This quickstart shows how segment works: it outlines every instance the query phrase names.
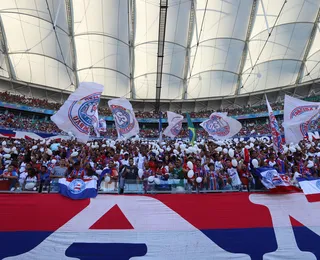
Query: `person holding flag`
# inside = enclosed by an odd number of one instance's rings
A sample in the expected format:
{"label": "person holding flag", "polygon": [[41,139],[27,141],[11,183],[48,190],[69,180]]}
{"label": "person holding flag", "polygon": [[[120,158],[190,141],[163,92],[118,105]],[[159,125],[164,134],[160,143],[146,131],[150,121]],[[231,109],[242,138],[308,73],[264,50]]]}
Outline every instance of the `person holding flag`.
{"label": "person holding flag", "polygon": [[189,113],[186,113],[188,125],[189,135],[189,142],[193,145],[196,139],[196,131],[192,121],[190,117]]}
{"label": "person holding flag", "polygon": [[273,147],[276,153],[280,152],[281,154],[283,151],[283,147],[281,134],[280,132],[278,123],[275,117],[272,109],[267,98],[267,96],[265,96],[266,98],[266,102],[268,110],[270,126],[272,137],[273,143]]}

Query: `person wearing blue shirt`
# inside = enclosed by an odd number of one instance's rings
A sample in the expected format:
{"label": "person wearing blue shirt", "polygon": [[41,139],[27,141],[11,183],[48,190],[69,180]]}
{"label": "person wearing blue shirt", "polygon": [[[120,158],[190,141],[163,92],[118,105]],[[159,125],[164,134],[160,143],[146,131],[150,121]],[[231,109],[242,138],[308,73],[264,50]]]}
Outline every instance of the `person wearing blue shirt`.
{"label": "person wearing blue shirt", "polygon": [[17,185],[18,181],[18,175],[16,171],[15,170],[14,165],[9,165],[7,169],[3,172],[2,177],[9,180],[10,184],[9,190],[12,191],[14,191]]}
{"label": "person wearing blue shirt", "polygon": [[41,193],[43,189],[44,191],[47,190],[48,187],[50,183],[50,173],[47,168],[47,166],[43,165],[42,164],[41,169],[39,173],[39,178],[40,182],[39,193]]}

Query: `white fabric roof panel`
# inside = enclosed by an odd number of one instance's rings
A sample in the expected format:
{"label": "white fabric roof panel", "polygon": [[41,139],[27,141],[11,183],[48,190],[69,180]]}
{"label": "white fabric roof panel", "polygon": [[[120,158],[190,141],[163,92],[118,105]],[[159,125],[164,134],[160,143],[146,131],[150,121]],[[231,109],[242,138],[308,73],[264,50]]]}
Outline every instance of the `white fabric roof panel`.
{"label": "white fabric roof panel", "polygon": [[[298,81],[303,82],[319,79],[320,75],[320,28],[319,24],[314,39],[310,39],[320,6],[320,0],[289,0],[284,5],[284,0],[235,0],[231,1],[219,0],[194,0],[194,16],[191,9],[191,0],[168,0],[168,4],[162,76],[161,98],[174,100],[186,98],[193,99],[236,95],[293,85]],[[0,13],[6,39],[8,54],[16,80],[38,84],[59,90],[73,90],[77,77],[80,81],[93,81],[105,85],[104,96],[132,97],[136,99],[155,99],[156,87],[160,0],[32,0],[0,0]],[[6,53],[0,45],[0,77],[9,77],[10,73],[7,67]],[[269,33],[275,24],[272,33],[268,40]],[[312,42],[311,48],[306,47]]]}
{"label": "white fabric roof panel", "polygon": [[[249,42],[249,49],[242,76],[242,80],[243,88],[239,89],[241,94],[286,86],[295,84],[306,49],[308,43],[311,35],[312,29],[318,13],[320,5],[320,1],[316,0],[295,0],[287,1],[284,5],[284,1],[260,0],[258,3],[258,7]],[[269,33],[274,25],[274,28],[271,35],[268,40]],[[256,64],[254,71],[250,73],[254,64]]]}

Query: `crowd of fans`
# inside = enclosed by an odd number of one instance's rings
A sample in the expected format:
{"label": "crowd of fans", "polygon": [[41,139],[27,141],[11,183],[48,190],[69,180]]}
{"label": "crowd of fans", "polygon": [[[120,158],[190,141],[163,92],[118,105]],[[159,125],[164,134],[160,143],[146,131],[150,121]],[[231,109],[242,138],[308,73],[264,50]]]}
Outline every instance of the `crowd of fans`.
{"label": "crowd of fans", "polygon": [[49,190],[59,190],[58,183],[59,178],[89,178],[98,180],[98,188],[103,191],[107,184],[114,183],[113,187],[121,193],[126,191],[126,184],[135,183],[143,187],[142,191],[147,192],[153,187],[169,187],[169,184],[184,191],[244,190],[248,191],[252,189],[258,190],[265,189],[256,171],[257,167],[268,167],[276,170],[288,178],[292,184],[298,186],[297,177],[309,177],[320,178],[320,141],[312,142],[305,140],[296,145],[285,146],[284,153],[276,153],[271,142],[267,140],[251,139],[247,141],[236,139],[232,141],[221,142],[207,141],[200,139],[193,146],[180,140],[163,142],[145,141],[134,139],[123,141],[115,141],[108,139],[90,142],[86,144],[79,143],[74,140],[15,140],[1,138],[0,143],[0,183],[5,181],[8,185],[6,188],[12,191],[27,190],[43,192]]}
{"label": "crowd of fans", "polygon": [[[20,115],[13,113],[8,110],[7,113],[0,114],[0,128],[11,129],[21,131],[28,131],[37,133],[56,134],[66,134],[61,131],[52,121],[43,119],[34,119],[32,114],[28,115]],[[237,136],[247,136],[264,135],[270,133],[270,129],[268,124],[266,124],[266,118],[262,118],[251,121],[247,120],[243,122],[243,127]],[[153,128],[140,128],[139,136],[143,138],[159,138],[159,132],[156,125],[154,125]],[[100,133],[102,137],[113,138],[117,138],[117,132],[114,126],[109,125],[105,132]],[[207,132],[200,127],[196,129],[197,135],[202,138],[207,138],[208,136]],[[188,129],[184,127],[177,138],[184,138],[188,137]],[[95,135],[93,129],[91,135],[93,136]]]}
{"label": "crowd of fans", "polygon": [[[19,95],[12,94],[8,92],[2,92],[0,95],[0,101],[17,104],[21,104],[29,106],[54,110],[58,110],[62,105],[61,103],[55,102],[57,103],[49,102],[45,99],[27,97]],[[266,111],[266,104],[257,106],[253,106],[247,105],[242,107],[223,109],[215,111],[216,110],[208,110],[196,112],[191,112],[190,115],[193,118],[208,118],[212,112],[228,112],[228,115],[240,115],[260,113]],[[135,111],[136,118],[157,118],[159,115],[152,111]],[[111,116],[112,114],[110,110],[107,106],[103,106],[99,105],[99,114],[102,116]],[[283,102],[279,103],[272,104],[273,110],[283,110]],[[316,102],[320,100],[320,96],[316,96],[318,97],[307,98],[305,99]],[[177,113],[184,114],[180,111],[176,111]]]}

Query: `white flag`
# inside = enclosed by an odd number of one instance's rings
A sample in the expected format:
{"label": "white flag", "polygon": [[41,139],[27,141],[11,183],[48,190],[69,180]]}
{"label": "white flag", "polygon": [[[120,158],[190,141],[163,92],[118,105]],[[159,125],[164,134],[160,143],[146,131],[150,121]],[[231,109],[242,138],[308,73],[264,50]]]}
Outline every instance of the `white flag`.
{"label": "white flag", "polygon": [[107,131],[107,127],[106,122],[105,120],[101,118],[99,121],[99,132],[106,132]]}
{"label": "white flag", "polygon": [[138,134],[139,132],[139,128],[138,121],[136,120],[134,112],[131,103],[127,100],[123,98],[118,98],[109,101],[108,104],[113,115],[115,122],[116,128],[118,133],[118,137],[127,139]]}
{"label": "white flag", "polygon": [[287,122],[295,117],[296,117],[306,112],[314,110],[319,108],[320,106],[320,102],[310,102],[291,97],[292,96],[285,95],[284,108],[284,122]]}
{"label": "white flag", "polygon": [[86,143],[88,141],[90,133],[90,128],[96,126],[99,120],[98,115],[98,106],[100,101],[100,97],[104,87],[100,84],[89,82],[82,82],[76,90],[69,97],[61,107],[57,113],[51,116],[51,120],[62,130],[69,133],[70,132],[76,137],[78,141]]}
{"label": "white flag", "polygon": [[[288,144],[294,141],[291,140],[295,140],[295,141],[299,140],[298,142],[304,138],[302,137],[301,139],[301,135],[300,133],[296,139],[293,135],[296,133],[294,129],[297,129],[292,125],[296,125],[297,121],[289,122],[292,120],[308,112],[319,109],[320,107],[320,102],[311,102],[305,101],[286,95],[285,94],[284,111],[284,123],[283,123],[285,138],[287,144]],[[302,124],[309,120],[308,119],[309,115],[312,116],[312,114],[309,114],[305,116],[307,117],[303,117],[299,119],[295,119],[297,120],[301,122],[300,128],[306,129],[305,128]],[[289,131],[288,125],[291,126]]]}
{"label": "white flag", "polygon": [[214,138],[214,139],[223,140],[230,138],[235,135],[241,130],[242,126],[240,122],[230,117],[229,117],[224,113],[212,113],[209,119],[201,123],[200,126],[201,126],[206,130],[208,134]]}
{"label": "white flag", "polygon": [[184,117],[181,115],[177,114],[173,112],[167,111],[168,122],[168,126],[167,127],[164,131],[163,134],[169,137],[173,138],[177,136],[180,132],[182,128],[182,124]]}
{"label": "white flag", "polygon": [[312,110],[304,113],[282,124],[284,128],[285,132],[285,135],[286,143],[290,144],[291,143],[297,144],[298,143],[307,135],[309,128],[313,121],[319,120],[320,114],[320,109],[315,109],[317,110]]}

